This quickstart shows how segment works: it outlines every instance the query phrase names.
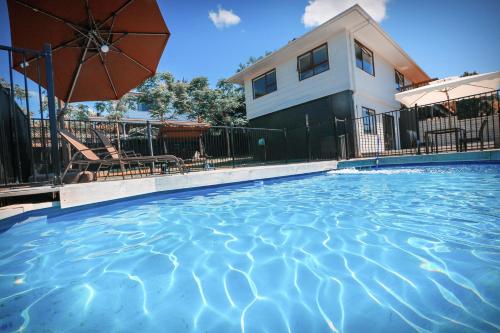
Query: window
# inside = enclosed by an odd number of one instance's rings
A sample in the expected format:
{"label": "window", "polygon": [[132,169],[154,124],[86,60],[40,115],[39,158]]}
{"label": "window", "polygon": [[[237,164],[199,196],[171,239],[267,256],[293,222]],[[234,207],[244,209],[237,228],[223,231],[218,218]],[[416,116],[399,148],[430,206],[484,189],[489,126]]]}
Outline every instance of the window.
{"label": "window", "polygon": [[375,75],[374,66],[373,56],[373,52],[367,48],[357,41],[355,41],[355,50],[356,62],[356,66],[369,74],[374,75]]}
{"label": "window", "polygon": [[277,90],[276,73],[276,69],[271,70],[271,71],[256,78],[252,82],[254,99],[258,98],[265,95]]}
{"label": "window", "polygon": [[404,75],[399,72],[396,69],[395,71],[395,82],[396,90],[400,91],[401,88],[405,85],[404,82]]}
{"label": "window", "polygon": [[299,75],[299,80],[303,80],[325,71],[329,69],[329,65],[327,44],[324,44],[298,57],[297,64]]}
{"label": "window", "polygon": [[362,108],[362,118],[364,133],[367,134],[376,134],[376,123],[375,114],[376,114],[374,110],[363,107]]}

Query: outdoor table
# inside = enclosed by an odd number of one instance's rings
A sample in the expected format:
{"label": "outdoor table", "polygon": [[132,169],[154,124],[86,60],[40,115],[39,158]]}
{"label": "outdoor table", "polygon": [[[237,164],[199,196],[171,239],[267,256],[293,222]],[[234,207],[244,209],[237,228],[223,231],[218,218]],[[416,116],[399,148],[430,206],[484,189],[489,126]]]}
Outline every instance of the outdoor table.
{"label": "outdoor table", "polygon": [[443,129],[427,131],[425,132],[426,150],[427,155],[429,152],[429,138],[430,136],[434,136],[433,144],[431,146],[431,152],[433,152],[434,144],[436,148],[436,152],[438,152],[439,147],[438,149],[437,139],[438,135],[453,133],[454,133],[455,137],[455,139],[456,151],[459,152],[462,144],[461,143],[460,139],[462,139],[462,134],[465,135],[465,130],[461,128],[446,128],[448,129]]}

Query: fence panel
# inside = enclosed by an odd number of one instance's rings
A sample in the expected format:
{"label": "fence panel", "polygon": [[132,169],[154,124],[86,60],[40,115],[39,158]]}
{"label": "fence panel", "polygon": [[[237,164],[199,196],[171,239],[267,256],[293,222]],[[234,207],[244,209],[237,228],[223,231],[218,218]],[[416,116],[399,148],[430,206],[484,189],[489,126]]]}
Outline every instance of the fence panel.
{"label": "fence panel", "polygon": [[355,132],[356,142],[356,157],[387,156],[458,151],[478,150],[500,148],[500,135],[499,90],[491,93],[470,96],[445,102],[403,109],[356,118],[351,121]]}

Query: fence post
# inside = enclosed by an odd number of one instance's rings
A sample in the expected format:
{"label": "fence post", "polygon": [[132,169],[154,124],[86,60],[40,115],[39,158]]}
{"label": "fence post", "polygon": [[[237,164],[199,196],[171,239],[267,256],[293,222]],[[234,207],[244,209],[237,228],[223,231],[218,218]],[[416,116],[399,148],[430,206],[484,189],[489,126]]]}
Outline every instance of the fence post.
{"label": "fence post", "polygon": [[[146,123],[147,136],[148,146],[148,148],[150,156],[154,156],[152,140],[152,131],[151,124],[148,120]],[[150,171],[152,175],[154,172],[155,167],[155,163],[153,161],[151,164]]]}
{"label": "fence post", "polygon": [[310,162],[311,158],[310,139],[310,134],[309,119],[308,114],[305,115],[306,129],[306,136],[307,154],[307,161]]}
{"label": "fence post", "polygon": [[52,53],[51,44],[44,44],[43,51],[45,58],[46,73],[48,106],[50,127],[51,151],[53,166],[54,182],[58,185],[61,181],[60,176],[61,168],[60,163],[59,150],[57,128],[57,120],[55,104],[54,87],[53,76]]}
{"label": "fence post", "polygon": [[231,153],[232,163],[232,167],[235,168],[235,162],[234,145],[234,128],[232,122],[230,125],[230,137]]}
{"label": "fence post", "polygon": [[349,136],[347,130],[347,118],[344,118],[343,122],[344,124],[344,128],[345,146],[346,160],[349,160],[349,153],[350,155],[349,146]]}
{"label": "fence post", "polygon": [[287,129],[285,128],[283,129],[284,139],[284,143],[285,159],[285,163],[288,164],[288,157],[287,140]]}
{"label": "fence post", "polygon": [[150,156],[153,156],[154,154],[153,150],[152,135],[152,129],[151,124],[148,120],[146,124],[147,128],[147,132],[148,148]]}
{"label": "fence post", "polygon": [[8,55],[9,68],[10,88],[10,106],[11,128],[11,138],[15,144],[16,161],[17,166],[16,183],[22,182],[22,165],[20,157],[19,136],[16,117],[17,117],[15,100],[14,91],[13,68],[12,59],[13,61],[13,52],[9,50]]}
{"label": "fence post", "polygon": [[338,136],[337,131],[337,119],[335,115],[334,116],[333,128],[335,144],[335,149],[336,157],[337,161],[340,161],[339,148]]}
{"label": "fence post", "polygon": [[417,138],[416,139],[417,151],[417,155],[419,155],[421,154],[420,147],[420,134],[418,116],[418,107],[416,103],[415,106],[415,114],[416,130],[416,134]]}

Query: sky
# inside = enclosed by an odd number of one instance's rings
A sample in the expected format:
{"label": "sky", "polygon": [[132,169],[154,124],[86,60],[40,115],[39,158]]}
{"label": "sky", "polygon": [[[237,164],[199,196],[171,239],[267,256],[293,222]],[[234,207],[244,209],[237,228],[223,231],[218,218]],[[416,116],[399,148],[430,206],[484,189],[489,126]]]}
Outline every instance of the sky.
{"label": "sky", "polygon": [[[171,36],[159,64],[158,71],[169,71],[178,79],[190,79],[197,76],[207,76],[213,86],[219,79],[231,76],[237,68],[239,63],[246,62],[249,57],[262,55],[267,51],[273,51],[356,3],[364,7],[382,27],[430,77],[445,77],[459,75],[465,71],[477,71],[481,73],[500,70],[500,0],[291,0],[158,0],[164,18],[171,32]],[[0,0],[0,44],[11,45],[6,0]],[[0,56],[0,75],[5,76],[6,59]]]}

